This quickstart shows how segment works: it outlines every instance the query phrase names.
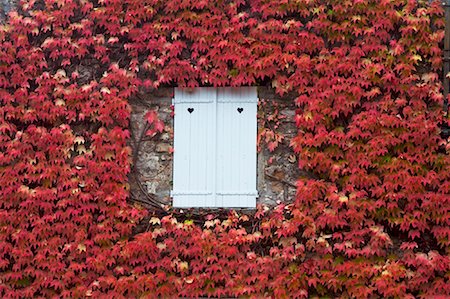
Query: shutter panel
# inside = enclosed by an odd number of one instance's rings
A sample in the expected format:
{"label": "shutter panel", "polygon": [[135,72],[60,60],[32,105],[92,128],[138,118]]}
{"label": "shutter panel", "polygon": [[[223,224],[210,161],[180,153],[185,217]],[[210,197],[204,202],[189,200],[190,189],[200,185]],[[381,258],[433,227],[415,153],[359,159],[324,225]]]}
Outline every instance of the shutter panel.
{"label": "shutter panel", "polygon": [[219,88],[217,101],[217,138],[216,195],[216,207],[255,207],[257,194],[256,185],[256,173],[257,169],[256,162],[257,114],[257,94],[256,87],[239,87],[235,88]]}
{"label": "shutter panel", "polygon": [[215,205],[213,166],[215,162],[214,154],[215,136],[214,130],[215,120],[215,107],[216,89],[210,88],[180,89],[176,87],[174,99],[175,110],[174,129],[174,154],[173,187],[172,194],[174,207],[210,207]]}

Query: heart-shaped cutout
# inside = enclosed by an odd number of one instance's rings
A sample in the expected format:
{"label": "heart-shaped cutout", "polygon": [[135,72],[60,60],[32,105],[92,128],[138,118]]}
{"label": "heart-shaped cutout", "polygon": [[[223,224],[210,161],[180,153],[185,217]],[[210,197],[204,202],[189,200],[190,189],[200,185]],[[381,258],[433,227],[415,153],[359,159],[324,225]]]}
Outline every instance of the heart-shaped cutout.
{"label": "heart-shaped cutout", "polygon": [[243,108],[237,108],[237,110],[240,114],[241,112],[242,114]]}
{"label": "heart-shaped cutout", "polygon": [[194,108],[189,108],[186,110],[190,113],[192,113],[194,110]]}

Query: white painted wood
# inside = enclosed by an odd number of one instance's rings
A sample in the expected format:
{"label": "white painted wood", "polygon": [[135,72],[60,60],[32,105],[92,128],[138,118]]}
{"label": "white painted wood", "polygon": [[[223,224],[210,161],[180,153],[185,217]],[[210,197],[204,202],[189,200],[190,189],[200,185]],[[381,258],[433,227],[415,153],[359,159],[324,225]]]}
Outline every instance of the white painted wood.
{"label": "white painted wood", "polygon": [[215,95],[213,107],[213,116],[212,114],[213,119],[212,124],[213,122],[213,127],[214,137],[212,141],[213,146],[212,147],[213,155],[212,153],[213,161],[211,164],[212,166],[212,171],[213,191],[213,195],[211,199],[211,201],[208,206],[207,204],[205,207],[217,207],[216,195],[217,189],[217,171],[218,173],[217,166],[217,159],[218,159],[217,155],[218,139],[220,138],[218,132],[217,117],[218,113],[217,106],[217,98],[218,92],[216,88],[215,91]]}
{"label": "white painted wood", "polygon": [[[172,194],[174,207],[204,207],[213,205],[214,200],[213,187],[214,189],[213,170],[211,166],[215,161],[213,149],[211,141],[215,139],[213,128],[214,120],[213,112],[215,103],[216,91],[214,88],[181,89],[176,88],[174,102],[175,104],[174,135],[174,156],[173,187]],[[188,109],[194,109],[190,113]]]}
{"label": "white painted wood", "polygon": [[[236,88],[213,88],[175,89],[174,154],[174,168],[172,197],[174,207],[255,207],[257,194],[256,187],[256,167],[257,93],[255,87],[238,87]],[[195,109],[189,114],[189,108]]]}
{"label": "white painted wood", "polygon": [[[227,207],[255,207],[257,194],[256,185],[256,162],[257,106],[257,92],[255,87],[239,87],[235,88],[218,88],[218,117],[217,121],[220,134],[218,138],[217,183],[216,201],[218,206]],[[238,108],[243,110],[239,113]]]}

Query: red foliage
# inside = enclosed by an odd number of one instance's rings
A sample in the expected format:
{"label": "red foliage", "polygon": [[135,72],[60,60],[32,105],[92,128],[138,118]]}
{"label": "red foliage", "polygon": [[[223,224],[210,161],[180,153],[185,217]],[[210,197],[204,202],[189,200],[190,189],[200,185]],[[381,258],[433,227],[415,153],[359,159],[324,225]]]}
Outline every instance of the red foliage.
{"label": "red foliage", "polygon": [[[437,2],[429,5],[424,1],[197,1],[171,0],[77,1],[47,0],[22,2],[21,13],[12,13],[7,24],[0,27],[0,295],[5,298],[44,297],[108,297],[236,296],[301,298],[315,296],[427,298],[449,294],[450,184],[448,141],[439,138],[443,99],[438,74],[441,66],[442,10]],[[130,110],[126,100],[140,87],[156,88],[162,84],[232,86],[255,84],[268,79],[280,94],[296,92],[298,135],[291,142],[301,169],[313,175],[298,180],[297,199],[272,209],[260,206],[253,217],[231,212],[225,220],[212,215],[201,221],[178,222],[174,215],[151,219],[148,232],[135,235],[132,230],[147,212],[128,204],[127,175],[130,169],[130,150],[127,145]],[[156,116],[148,114],[152,136],[164,126]]]}

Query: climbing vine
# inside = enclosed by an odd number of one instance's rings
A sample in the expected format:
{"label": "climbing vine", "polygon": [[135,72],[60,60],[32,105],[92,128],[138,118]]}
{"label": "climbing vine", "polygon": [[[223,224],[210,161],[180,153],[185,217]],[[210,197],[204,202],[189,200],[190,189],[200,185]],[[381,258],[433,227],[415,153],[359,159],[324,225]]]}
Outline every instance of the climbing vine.
{"label": "climbing vine", "polygon": [[279,104],[275,102],[268,104],[268,100],[262,99],[259,102],[259,110],[258,121],[262,124],[259,124],[260,130],[258,131],[257,140],[258,150],[261,150],[261,146],[266,146],[270,152],[273,152],[284,139],[285,135],[280,132],[279,128],[283,119],[287,117],[280,114]]}
{"label": "climbing vine", "polygon": [[[0,29],[0,296],[6,298],[57,297],[169,297],[184,296],[304,298],[315,296],[369,298],[428,298],[449,295],[450,190],[449,143],[441,138],[439,123],[444,122],[440,78],[443,11],[439,3],[419,0],[373,1],[324,0],[268,1],[107,0],[43,0],[23,2]],[[300,168],[308,174],[297,180],[297,197],[289,204],[280,204],[272,208],[260,206],[252,215],[230,210],[226,215],[211,213],[193,217],[171,213],[155,214],[130,197],[128,178],[133,159],[129,129],[130,109],[128,101],[140,88],[155,89],[161,86],[235,86],[271,84],[280,95],[295,93],[297,136],[289,140]],[[159,132],[164,125],[154,113],[147,114],[149,137]],[[138,232],[144,218],[146,230]]]}

